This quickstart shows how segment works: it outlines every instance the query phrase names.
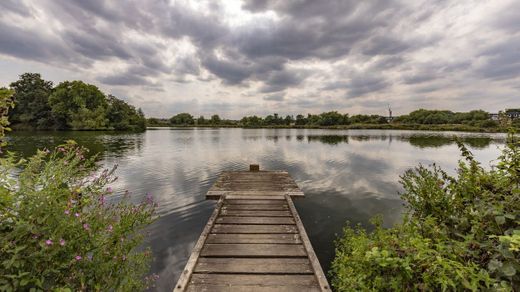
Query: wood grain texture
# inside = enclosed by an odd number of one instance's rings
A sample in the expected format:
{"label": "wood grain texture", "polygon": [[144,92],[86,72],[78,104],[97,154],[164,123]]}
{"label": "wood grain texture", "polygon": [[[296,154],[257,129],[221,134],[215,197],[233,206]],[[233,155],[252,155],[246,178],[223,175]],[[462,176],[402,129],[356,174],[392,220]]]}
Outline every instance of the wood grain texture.
{"label": "wood grain texture", "polygon": [[228,216],[230,217],[225,216],[221,216],[217,218],[216,223],[221,224],[249,224],[272,225],[288,225],[286,224],[294,225],[295,223],[294,219],[290,217],[248,217]]}
{"label": "wood grain texture", "polygon": [[243,244],[247,243],[264,244],[301,244],[302,242],[299,234],[209,234],[207,238],[206,243],[236,243]]}
{"label": "wood grain texture", "polygon": [[212,229],[210,233],[265,233],[269,234],[284,233],[298,233],[298,229],[297,229],[296,225],[263,225],[247,224],[241,225],[219,224],[215,224]]}
{"label": "wood grain texture", "polygon": [[308,259],[306,258],[200,258],[195,268],[195,273],[219,273],[242,274],[312,274],[313,270]]}
{"label": "wood grain texture", "polygon": [[224,256],[229,257],[305,257],[306,255],[305,249],[303,245],[281,244],[205,244],[201,252],[201,256],[210,257],[220,257]]}

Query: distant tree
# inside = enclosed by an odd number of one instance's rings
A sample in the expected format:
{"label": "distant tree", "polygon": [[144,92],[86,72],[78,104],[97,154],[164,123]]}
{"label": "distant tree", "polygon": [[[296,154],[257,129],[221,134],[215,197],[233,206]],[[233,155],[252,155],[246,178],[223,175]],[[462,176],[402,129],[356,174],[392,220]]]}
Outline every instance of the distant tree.
{"label": "distant tree", "polygon": [[108,122],[106,115],[108,104],[105,96],[96,86],[85,83],[81,81],[66,81],[59,84],[54,90],[49,99],[49,103],[52,109],[52,113],[56,122],[58,128],[63,129],[106,129]]}
{"label": "distant tree", "polygon": [[284,124],[287,125],[292,125],[290,124],[294,123],[294,118],[292,116],[288,115],[287,115],[284,120]]}
{"label": "distant tree", "polygon": [[221,117],[220,119],[219,115],[216,114],[212,116],[210,122],[212,123],[210,124],[217,125],[221,123]]}
{"label": "distant tree", "polygon": [[207,124],[207,120],[203,117],[205,116],[203,116],[202,115],[198,117],[196,121],[197,125],[202,125]]}
{"label": "distant tree", "polygon": [[307,124],[307,120],[303,115],[299,114],[296,117],[295,124],[298,125],[305,125]]}
{"label": "distant tree", "polygon": [[20,76],[19,80],[10,84],[10,86],[15,92],[13,97],[16,107],[12,110],[10,112],[9,118],[12,124],[23,124],[35,128],[50,128],[53,124],[52,113],[48,101],[49,96],[52,92],[53,85],[51,81],[46,81],[42,79],[40,74],[36,73],[25,73]]}
{"label": "distant tree", "polygon": [[109,95],[107,99],[108,105],[107,115],[108,121],[108,126],[116,130],[126,130],[137,131],[144,130],[146,126],[146,123],[144,115],[141,109],[136,110],[134,106],[130,105],[123,100],[119,99],[112,95]]}
{"label": "distant tree", "polygon": [[188,113],[180,113],[176,115],[175,115],[170,118],[170,123],[173,125],[192,125],[196,122],[195,121],[192,115]]}

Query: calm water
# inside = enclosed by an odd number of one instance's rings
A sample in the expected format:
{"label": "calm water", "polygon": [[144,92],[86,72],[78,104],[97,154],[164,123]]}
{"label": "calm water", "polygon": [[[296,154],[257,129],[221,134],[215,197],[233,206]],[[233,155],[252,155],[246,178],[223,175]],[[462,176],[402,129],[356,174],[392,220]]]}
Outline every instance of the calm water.
{"label": "calm water", "polygon": [[155,255],[152,271],[160,275],[157,289],[161,291],[171,290],[176,282],[199,235],[213,210],[215,203],[204,199],[205,194],[220,172],[226,170],[247,170],[249,163],[259,163],[263,170],[288,170],[307,197],[294,201],[323,268],[327,271],[334,253],[333,241],[340,232],[346,221],[368,225],[368,220],[375,215],[382,213],[386,227],[399,221],[403,206],[398,194],[401,189],[398,180],[401,173],[419,163],[428,164],[435,162],[452,173],[460,156],[452,136],[456,135],[462,138],[483,165],[488,166],[497,157],[504,142],[504,134],[472,134],[468,133],[368,130],[241,129],[150,129],[144,133],[134,134],[124,134],[100,132],[21,132],[9,134],[11,149],[27,155],[33,154],[36,148],[56,146],[66,140],[73,139],[100,155],[101,162],[107,166],[118,165],[118,180],[114,186],[119,195],[128,189],[136,200],[142,199],[147,192],[152,193],[159,203],[158,213],[160,217],[149,229],[147,240]]}

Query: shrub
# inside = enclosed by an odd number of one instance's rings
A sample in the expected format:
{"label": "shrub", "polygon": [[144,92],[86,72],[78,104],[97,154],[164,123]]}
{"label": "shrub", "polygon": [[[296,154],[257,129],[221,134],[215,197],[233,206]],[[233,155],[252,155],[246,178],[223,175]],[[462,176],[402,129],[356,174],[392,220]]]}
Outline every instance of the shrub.
{"label": "shrub", "polygon": [[142,289],[147,284],[143,279],[148,270],[148,265],[151,255],[149,250],[135,251],[142,243],[141,229],[151,221],[155,205],[148,196],[146,202],[136,205],[130,203],[127,196],[121,199],[115,199],[108,184],[114,181],[113,172],[115,168],[111,170],[96,171],[94,158],[85,158],[86,150],[71,141],[53,151],[41,151],[27,160],[16,162],[12,155],[1,159],[0,190],[0,290],[5,291],[34,290],[79,291],[108,291],[121,290],[128,291]]}
{"label": "shrub", "polygon": [[463,158],[459,163],[456,177],[450,176],[437,166],[425,167],[421,165],[401,176],[401,183],[406,191],[401,195],[408,208],[403,223],[389,229],[382,229],[376,220],[376,230],[370,234],[359,228],[345,227],[343,237],[338,240],[335,258],[332,265],[333,285],[338,291],[351,291],[355,290],[378,291],[470,290],[497,290],[508,291],[520,289],[520,144],[511,133],[496,166],[489,170],[482,168],[465,146],[459,143]]}

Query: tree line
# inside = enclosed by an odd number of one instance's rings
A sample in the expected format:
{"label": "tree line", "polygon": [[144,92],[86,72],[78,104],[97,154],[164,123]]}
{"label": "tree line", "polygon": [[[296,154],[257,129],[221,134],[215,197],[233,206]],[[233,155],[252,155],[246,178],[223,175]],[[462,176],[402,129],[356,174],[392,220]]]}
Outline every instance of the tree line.
{"label": "tree line", "polygon": [[169,119],[150,118],[147,123],[151,126],[212,126],[216,125],[227,126],[252,127],[287,126],[335,126],[358,125],[383,125],[387,124],[400,125],[465,125],[484,128],[492,128],[512,126],[520,127],[520,118],[512,118],[507,114],[515,111],[520,113],[520,110],[508,109],[500,113],[497,119],[492,119],[490,113],[482,110],[474,110],[467,112],[455,112],[447,110],[434,110],[418,109],[407,114],[392,118],[379,115],[371,115],[359,114],[355,115],[343,114],[336,111],[325,112],[318,114],[307,114],[306,116],[299,114],[295,116],[291,115],[281,116],[276,113],[271,115],[263,116],[245,116],[239,120],[233,120],[223,119],[218,115],[214,115],[208,119],[203,116],[197,118],[188,113],[180,113],[173,116]]}
{"label": "tree line", "polygon": [[141,131],[146,129],[146,120],[143,111],[110,94],[106,95],[97,86],[79,81],[64,81],[53,87],[53,82],[42,79],[39,73],[26,73],[19,76],[19,80],[11,83],[9,87],[14,92],[12,96],[15,106],[9,113],[9,119],[13,128],[18,129],[65,130],[118,130]]}

